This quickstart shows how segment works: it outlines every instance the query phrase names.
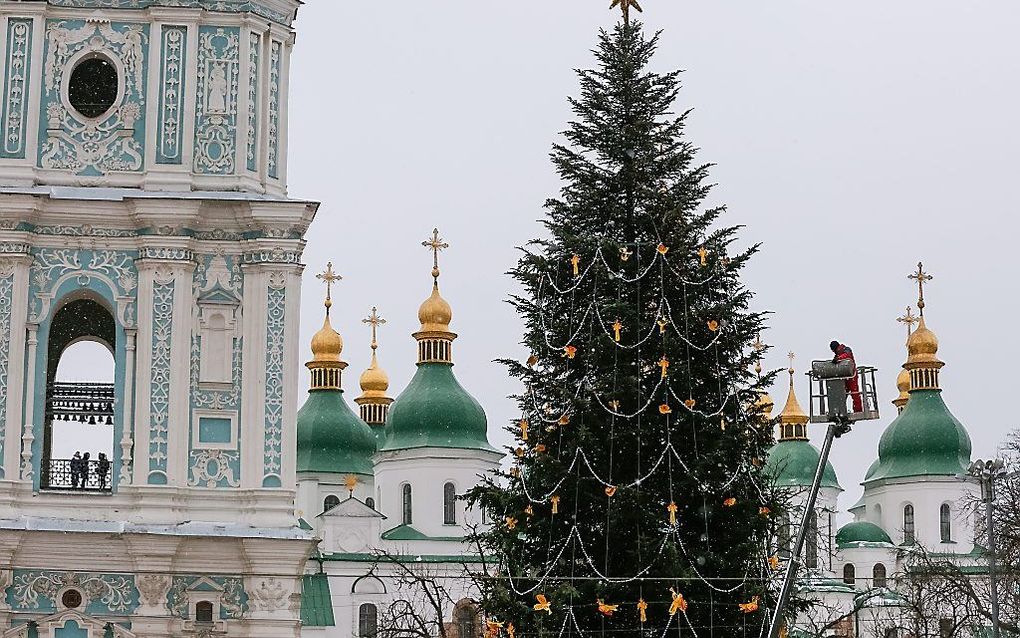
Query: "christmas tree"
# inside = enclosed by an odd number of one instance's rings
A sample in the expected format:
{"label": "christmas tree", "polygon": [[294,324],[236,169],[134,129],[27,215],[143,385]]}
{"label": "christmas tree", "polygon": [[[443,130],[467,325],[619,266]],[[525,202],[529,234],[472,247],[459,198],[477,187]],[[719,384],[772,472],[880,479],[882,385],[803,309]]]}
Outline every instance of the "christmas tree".
{"label": "christmas tree", "polygon": [[661,635],[669,629],[683,635],[760,635],[767,624],[770,586],[779,573],[767,542],[778,515],[761,463],[773,437],[758,402],[762,386],[769,381],[748,371],[760,356],[763,314],[748,309],[752,295],[738,277],[758,246],[736,249],[738,227],[718,224],[725,207],[707,207],[709,165],[698,163],[684,130],[687,113],[673,111],[680,87],[679,72],[659,74],[647,69],[659,36],[649,37],[627,15],[612,31],[601,31],[594,69],[579,71],[581,97],[569,100],[575,117],[550,155],[563,183],[560,196],[545,203],[547,236],[529,243],[512,273],[525,292],[511,300],[527,323],[523,342],[532,354],[526,362],[505,362],[525,388],[518,398],[522,416],[508,428],[516,440],[509,469],[479,486],[468,497],[486,510],[492,526],[475,536],[479,548],[492,562],[480,579],[488,635]]}

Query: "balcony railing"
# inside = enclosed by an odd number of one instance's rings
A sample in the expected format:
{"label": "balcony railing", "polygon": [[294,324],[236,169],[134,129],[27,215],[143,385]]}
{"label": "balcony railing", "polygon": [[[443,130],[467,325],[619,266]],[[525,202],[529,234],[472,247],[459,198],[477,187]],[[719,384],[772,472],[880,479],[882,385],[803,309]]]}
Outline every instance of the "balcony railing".
{"label": "balcony railing", "polygon": [[91,459],[87,461],[78,459],[50,459],[47,466],[43,468],[41,483],[42,489],[59,490],[74,490],[88,492],[112,492],[111,481],[111,463],[107,460]]}

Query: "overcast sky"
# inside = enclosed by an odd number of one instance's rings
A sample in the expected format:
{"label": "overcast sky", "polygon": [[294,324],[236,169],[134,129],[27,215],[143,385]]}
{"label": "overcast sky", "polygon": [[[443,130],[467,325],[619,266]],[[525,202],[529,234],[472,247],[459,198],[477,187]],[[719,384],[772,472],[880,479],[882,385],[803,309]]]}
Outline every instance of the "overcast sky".
{"label": "overcast sky", "polygon": [[[824,357],[833,337],[852,344],[859,362],[879,367],[883,420],[861,425],[835,445],[833,461],[844,489],[841,507],[853,505],[881,432],[894,415],[895,377],[904,359],[904,329],[894,320],[917,296],[906,276],[921,259],[936,278],[929,287],[927,317],[940,338],[945,401],[971,432],[976,455],[990,455],[1014,422],[1012,340],[999,336],[1017,314],[1015,254],[1020,97],[1016,35],[1020,26],[1020,3],[917,0],[829,3],[806,1],[689,2],[645,0],[643,19],[649,29],[663,29],[656,69],[685,68],[679,108],[694,107],[688,130],[704,161],[715,163],[713,201],[729,205],[728,223],[745,224],[744,243],[763,242],[763,250],[745,275],[760,308],[774,312],[766,341],[775,346],[766,364],[783,368],[787,350],[798,352],[800,369],[813,357]],[[345,338],[347,398],[357,396],[357,377],[368,362],[368,329],[359,322],[374,303],[390,322],[381,331],[380,357],[395,397],[414,373],[416,310],[429,291],[430,256],[419,245],[435,225],[452,245],[442,259],[442,290],[454,309],[456,373],[487,410],[493,442],[505,441],[499,427],[517,413],[505,396],[515,390],[495,357],[520,356],[521,323],[504,301],[513,286],[504,273],[515,262],[514,248],[540,232],[541,203],[559,188],[546,154],[569,118],[566,96],[578,93],[573,68],[590,66],[597,30],[615,19],[601,0],[518,2],[376,0],[368,3],[311,0],[300,10],[291,79],[289,180],[291,195],[323,202],[307,239],[302,344],[321,324],[321,290],[313,276],[330,259],[345,278],[335,295],[334,324]],[[774,394],[779,409],[786,395],[784,379]]]}

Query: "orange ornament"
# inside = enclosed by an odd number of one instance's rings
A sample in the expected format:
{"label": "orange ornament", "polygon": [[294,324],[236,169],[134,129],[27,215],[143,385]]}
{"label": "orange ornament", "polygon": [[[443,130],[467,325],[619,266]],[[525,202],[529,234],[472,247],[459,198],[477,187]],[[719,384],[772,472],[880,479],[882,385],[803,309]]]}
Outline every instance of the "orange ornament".
{"label": "orange ornament", "polygon": [[544,594],[537,594],[536,597],[537,603],[533,607],[535,611],[544,611],[548,614],[551,614],[551,603]]}
{"label": "orange ornament", "polygon": [[670,616],[674,616],[678,612],[686,612],[688,605],[682,594],[678,593],[672,588],[669,589],[672,597],[672,602],[669,611]]}
{"label": "orange ornament", "polygon": [[669,250],[669,248],[662,243],[659,243],[656,249],[659,254],[662,255],[666,255],[666,254]]}
{"label": "orange ornament", "polygon": [[737,500],[733,497],[729,497],[723,501],[723,505],[726,507],[731,507],[735,505]]}
{"label": "orange ornament", "polygon": [[564,352],[563,356],[567,357],[569,359],[574,359],[576,355],[577,351],[577,347],[570,345],[564,347]]}
{"label": "orange ornament", "polygon": [[597,606],[599,613],[607,617],[612,617],[614,613],[618,609],[618,605],[613,605],[607,604],[601,599],[597,599]]}
{"label": "orange ornament", "polygon": [[759,596],[754,596],[750,602],[738,604],[739,610],[745,613],[751,613],[757,611],[759,608]]}
{"label": "orange ornament", "polygon": [[665,414],[669,414],[672,412],[671,408],[668,404],[664,403],[659,406],[659,413],[665,415]]}
{"label": "orange ornament", "polygon": [[607,497],[613,497],[617,491],[617,487],[615,486],[609,485],[611,486],[606,486],[604,490]]}

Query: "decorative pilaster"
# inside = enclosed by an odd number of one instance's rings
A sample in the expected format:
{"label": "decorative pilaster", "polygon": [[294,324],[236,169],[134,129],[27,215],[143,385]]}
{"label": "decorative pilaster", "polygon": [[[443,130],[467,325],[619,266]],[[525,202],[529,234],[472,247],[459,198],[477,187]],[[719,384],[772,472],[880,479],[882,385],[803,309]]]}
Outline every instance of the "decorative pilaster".
{"label": "decorative pilaster", "polygon": [[185,113],[186,72],[188,67],[187,26],[164,25],[161,30],[160,53],[160,75],[156,162],[160,164],[182,164],[183,152],[183,120]]}
{"label": "decorative pilaster", "polygon": [[2,120],[3,124],[3,143],[0,147],[0,157],[22,159],[26,157],[26,146],[30,81],[32,69],[31,61],[33,26],[33,20],[29,18],[11,18],[8,23],[5,57],[5,78],[3,92]]}
{"label": "decorative pilaster", "polygon": [[121,452],[121,463],[119,481],[119,485],[129,485],[132,481],[132,459],[134,412],[134,384],[137,329],[126,329],[124,390],[123,421],[122,437],[120,442]]}
{"label": "decorative pilaster", "polygon": [[26,255],[6,255],[0,258],[0,386],[3,390],[0,401],[0,478],[18,479],[21,460],[19,443],[22,433],[22,413],[21,406],[23,401],[26,339],[26,320],[28,312],[28,286],[31,258]]}

